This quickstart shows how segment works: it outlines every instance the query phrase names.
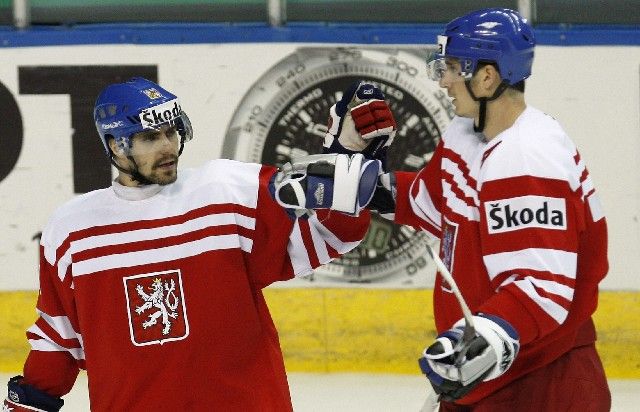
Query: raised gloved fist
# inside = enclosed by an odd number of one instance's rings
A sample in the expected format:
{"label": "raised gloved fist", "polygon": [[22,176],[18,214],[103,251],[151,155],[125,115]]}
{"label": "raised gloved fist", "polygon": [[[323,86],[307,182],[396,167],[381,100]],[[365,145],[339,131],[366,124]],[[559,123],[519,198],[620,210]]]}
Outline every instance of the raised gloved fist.
{"label": "raised gloved fist", "polygon": [[[392,113],[384,99],[380,90],[369,84],[362,84],[356,93],[356,98],[354,102],[363,101],[350,109],[350,113],[355,125],[356,129],[364,140],[367,141],[379,136],[390,136],[395,135],[396,123]],[[371,99],[362,101],[361,98],[365,98],[371,96]]]}
{"label": "raised gloved fist", "polygon": [[446,331],[437,337],[435,342],[425,349],[419,362],[422,372],[426,375],[435,391],[444,401],[454,401],[463,397],[481,382],[497,378],[506,372],[516,358],[519,348],[519,336],[513,327],[503,319],[496,316],[483,314],[473,317],[476,335],[468,342],[463,342],[464,327],[464,320],[457,321],[453,328]]}
{"label": "raised gloved fist", "polygon": [[369,159],[377,159],[385,163],[387,147],[392,143],[397,128],[395,120],[391,111],[384,99],[383,93],[374,85],[360,81],[351,85],[339,101],[330,108],[330,114],[328,124],[328,130],[325,136],[323,147],[323,153],[340,153],[351,154],[359,152]]}

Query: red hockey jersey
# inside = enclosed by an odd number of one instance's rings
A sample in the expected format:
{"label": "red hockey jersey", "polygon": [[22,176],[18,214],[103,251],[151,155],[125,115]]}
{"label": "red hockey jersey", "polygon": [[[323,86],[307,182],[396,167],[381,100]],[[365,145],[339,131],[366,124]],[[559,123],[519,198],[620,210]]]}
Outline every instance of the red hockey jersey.
{"label": "red hockey jersey", "polygon": [[370,220],[366,212],[357,219],[337,213],[294,220],[271,198],[267,187],[275,168],[218,159],[198,169],[180,171],[178,180],[169,186],[125,187],[118,184],[80,196],[57,209],[43,233],[41,242],[40,293],[37,308],[40,317],[27,333],[32,349],[24,367],[25,382],[60,397],[71,389],[80,367],[87,369],[91,407],[95,411],[207,410],[246,411],[292,409],[277,333],[260,290],[273,282],[311,273],[312,269],[355,247],[364,236]]}
{"label": "red hockey jersey", "polygon": [[[480,134],[473,133],[473,119],[454,117],[427,167],[416,174],[398,173],[396,221],[426,230],[440,239],[440,256],[452,273],[472,311],[494,314],[506,319],[519,333],[522,346],[519,354],[509,371],[499,378],[482,384],[458,403],[472,403],[528,372],[549,363],[572,348],[595,340],[595,332],[591,316],[597,305],[598,284],[608,271],[606,222],[589,174],[574,145],[554,119],[530,106],[519,116],[514,125],[486,143]],[[439,275],[434,288],[434,315],[438,332],[448,329],[463,316],[457,301]]]}

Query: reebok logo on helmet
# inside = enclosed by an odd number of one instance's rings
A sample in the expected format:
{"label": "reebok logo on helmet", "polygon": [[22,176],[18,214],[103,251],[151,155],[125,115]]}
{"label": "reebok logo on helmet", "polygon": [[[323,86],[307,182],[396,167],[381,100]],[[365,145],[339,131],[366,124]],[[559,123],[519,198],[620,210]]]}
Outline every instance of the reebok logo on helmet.
{"label": "reebok logo on helmet", "polygon": [[117,128],[125,125],[123,121],[113,121],[113,122],[101,125],[103,130],[108,130]]}
{"label": "reebok logo on helmet", "polygon": [[177,99],[166,102],[165,103],[145,109],[140,113],[139,118],[144,129],[145,128],[157,128],[158,126],[176,119],[181,115],[182,111]]}
{"label": "reebok logo on helmet", "polygon": [[485,202],[484,206],[488,232],[494,234],[507,232],[530,228],[534,228],[558,230],[566,230],[567,226],[566,204],[565,199],[531,195]]}

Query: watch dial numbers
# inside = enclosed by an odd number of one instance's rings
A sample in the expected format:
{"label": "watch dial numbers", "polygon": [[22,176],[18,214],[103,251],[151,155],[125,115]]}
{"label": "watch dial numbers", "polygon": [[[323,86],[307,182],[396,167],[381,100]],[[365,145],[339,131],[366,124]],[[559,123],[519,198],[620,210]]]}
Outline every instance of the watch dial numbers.
{"label": "watch dial numbers", "polygon": [[434,150],[439,140],[440,132],[431,116],[423,106],[411,96],[405,93],[402,101],[390,100],[390,106],[397,123],[397,132],[393,144],[389,147],[387,161],[389,170],[417,171],[424,167]]}
{"label": "watch dial numbers", "polygon": [[[440,138],[440,127],[448,120],[442,105],[443,94],[436,96],[434,91],[418,84],[414,70],[418,66],[408,59],[396,57],[385,58],[379,66],[364,63],[362,51],[350,48],[339,48],[329,51],[330,64],[321,69],[313,67],[313,62],[306,60],[305,64],[286,68],[276,77],[279,92],[265,106],[252,106],[250,123],[255,125],[249,133],[255,145],[253,161],[279,166],[299,157],[320,153],[327,128],[329,108],[342,98],[344,91],[356,81],[362,80],[373,83],[381,89],[395,117],[398,128],[394,141],[387,152],[387,166],[388,170],[418,171],[428,163]],[[424,267],[426,235],[409,227],[398,225],[373,213],[369,229],[361,245],[349,253],[316,270],[314,279],[329,278],[352,282],[369,282],[397,274],[407,276],[404,282]],[[424,264],[416,263],[420,258]]]}
{"label": "watch dial numbers", "polygon": [[[331,95],[327,96],[326,92],[319,87],[310,92],[304,92],[296,96],[289,105],[284,107],[275,120],[265,139],[262,162],[279,166],[298,156],[321,153],[324,137],[326,133],[329,108],[336,102]],[[280,148],[274,151],[275,146]],[[282,149],[284,145],[288,150]]]}
{"label": "watch dial numbers", "polygon": [[[358,76],[346,76],[338,78],[325,80],[295,94],[273,119],[269,121],[272,125],[266,137],[262,157],[263,162],[280,166],[293,158],[321,152],[330,107],[342,96],[343,91],[356,81],[364,79]],[[337,259],[319,273],[345,280],[361,282],[379,278],[398,271],[398,262],[406,261],[406,268],[411,265],[411,253],[418,255],[425,235],[407,227],[399,226],[374,214],[369,230],[360,246],[341,258]],[[434,121],[424,106],[408,92],[387,81],[369,78],[364,80],[376,84],[384,93],[398,125],[396,137],[388,152],[388,169],[393,170],[416,171],[424,166],[435,148],[439,133]]]}
{"label": "watch dial numbers", "polygon": [[388,225],[376,216],[371,221],[369,229],[365,237],[360,245],[361,255],[364,253],[364,257],[374,258],[378,255],[387,252],[390,248],[389,242],[393,234],[393,225]]}

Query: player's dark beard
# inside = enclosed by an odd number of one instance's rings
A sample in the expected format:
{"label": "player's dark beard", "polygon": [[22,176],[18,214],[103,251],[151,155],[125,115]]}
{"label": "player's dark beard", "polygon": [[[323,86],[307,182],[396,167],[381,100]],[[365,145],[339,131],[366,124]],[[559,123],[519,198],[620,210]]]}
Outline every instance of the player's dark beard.
{"label": "player's dark beard", "polygon": [[[165,185],[171,184],[176,181],[177,177],[177,170],[178,156],[172,155],[171,156],[167,156],[157,161],[152,165],[151,170],[149,174],[144,176],[146,180],[154,184]],[[169,171],[158,170],[162,164],[174,162],[175,173],[171,173],[167,174]]]}

